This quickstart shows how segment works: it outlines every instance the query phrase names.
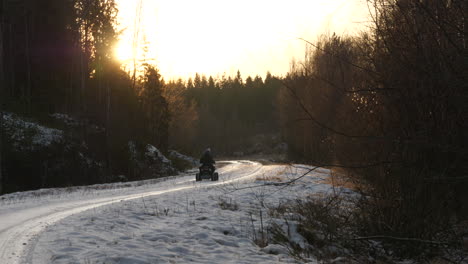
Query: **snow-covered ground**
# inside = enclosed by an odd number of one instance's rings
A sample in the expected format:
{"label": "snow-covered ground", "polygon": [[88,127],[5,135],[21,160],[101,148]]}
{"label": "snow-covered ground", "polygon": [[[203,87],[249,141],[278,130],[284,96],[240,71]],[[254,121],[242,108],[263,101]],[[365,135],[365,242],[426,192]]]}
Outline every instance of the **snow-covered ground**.
{"label": "snow-covered ground", "polygon": [[[62,142],[63,138],[63,131],[56,129],[45,127],[33,122],[23,120],[23,119],[16,115],[11,113],[4,113],[4,126],[5,132],[11,135],[11,139],[16,148],[22,150],[27,149],[31,149],[36,148],[42,146],[48,146],[54,143]],[[31,136],[30,142],[24,143],[25,139]]]}
{"label": "snow-covered ground", "polygon": [[251,241],[260,235],[259,231],[273,219],[266,217],[266,208],[277,206],[285,201],[315,193],[329,193],[333,188],[323,182],[330,175],[327,169],[318,169],[290,185],[278,185],[277,182],[284,182],[301,176],[308,170],[307,166],[262,165],[252,161],[229,161],[219,169],[220,177],[219,182],[204,181],[194,182],[194,172],[162,180],[98,186],[87,188],[54,189],[20,193],[0,196],[0,263],[219,263],[295,263],[294,259],[289,256],[286,248],[276,245],[270,245],[265,248],[258,247]]}

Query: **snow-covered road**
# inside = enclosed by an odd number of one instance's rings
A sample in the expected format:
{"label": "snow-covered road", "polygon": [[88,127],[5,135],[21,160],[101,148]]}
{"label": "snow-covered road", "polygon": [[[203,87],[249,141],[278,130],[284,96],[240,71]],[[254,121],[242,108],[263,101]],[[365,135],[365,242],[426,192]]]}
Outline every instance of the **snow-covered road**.
{"label": "snow-covered road", "polygon": [[[29,263],[32,259],[31,253],[34,246],[36,236],[40,233],[48,226],[68,216],[101,206],[117,202],[151,196],[193,188],[196,187],[193,176],[185,176],[166,182],[160,186],[155,186],[156,190],[144,190],[140,193],[122,194],[115,192],[110,193],[104,197],[71,197],[71,200],[63,199],[46,201],[40,204],[31,203],[27,204],[22,203],[11,206],[3,206],[0,210],[0,263]],[[204,185],[215,185],[224,184],[254,176],[263,167],[258,163],[247,161],[232,161],[218,171],[223,175],[219,182],[203,182]]]}
{"label": "snow-covered road", "polygon": [[[202,263],[210,262],[217,263],[216,257],[199,256],[195,254],[201,249],[187,251],[187,247],[195,242],[203,244],[206,237],[202,232],[186,243],[181,242],[193,224],[181,224],[171,232],[175,236],[178,231],[182,232],[172,240],[171,244],[181,243],[171,251],[175,254],[163,254],[167,248],[167,243],[161,246],[161,250],[148,255],[142,254],[130,258],[124,250],[136,247],[146,253],[149,242],[163,240],[153,237],[148,240],[142,239],[149,233],[140,233],[140,243],[137,239],[122,249],[117,246],[119,240],[130,240],[135,238],[135,232],[141,232],[139,226],[151,225],[144,230],[153,229],[156,224],[160,236],[163,232],[164,221],[159,218],[173,216],[166,223],[166,229],[174,228],[173,225],[182,219],[193,217],[204,220],[211,217],[215,220],[214,225],[226,217],[228,219],[233,217],[218,212],[216,216],[210,216],[212,204],[207,203],[213,200],[214,191],[220,192],[228,187],[244,185],[258,181],[262,176],[275,177],[280,174],[284,175],[285,166],[264,166],[259,163],[250,161],[228,161],[218,170],[221,178],[218,182],[204,181],[195,183],[193,173],[170,178],[161,182],[132,187],[119,187],[96,190],[67,191],[65,188],[50,194],[40,195],[36,192],[19,193],[0,197],[0,263],[141,263],[163,263],[172,262],[171,258],[177,258],[181,262],[192,261]],[[238,241],[212,238],[217,246],[236,248],[231,255],[227,254],[227,260],[236,256],[232,263],[238,263],[243,255],[236,252],[243,247],[252,247],[252,242],[240,236]],[[132,236],[123,236],[111,243],[103,242],[102,246],[96,241],[108,239],[114,233],[119,233],[116,223],[125,224],[125,230],[120,232],[132,232]],[[130,231],[128,225],[133,220],[120,212],[126,208],[129,214],[135,215],[135,210],[145,211],[135,224],[135,230]],[[257,260],[258,252],[254,250],[245,263],[252,261],[273,262],[268,254]],[[109,233],[99,238],[97,226],[104,226],[117,218],[124,218],[120,221],[112,222],[110,229],[105,231]],[[90,219],[94,227],[83,229],[77,227]],[[329,174],[327,170],[315,174],[319,180]],[[212,248],[214,256],[219,249],[209,242],[205,248]],[[183,216],[178,209],[183,202],[186,209]],[[90,236],[97,236],[91,243],[94,247],[88,248]],[[320,184],[319,191],[326,191],[328,187]],[[289,172],[290,176],[299,175],[301,171]],[[69,233],[71,228],[78,228],[79,232]],[[150,250],[158,246],[150,244]],[[146,205],[145,199],[154,206]],[[224,236],[231,231],[223,230]],[[179,201],[181,197],[185,197],[186,201]],[[157,202],[164,207],[156,207]],[[145,222],[146,216],[152,216]],[[165,258],[156,258],[157,254]],[[228,248],[220,250],[229,252]],[[69,245],[65,247],[63,240]],[[80,235],[73,239],[74,234]],[[134,201],[141,201],[138,205]],[[238,218],[242,221],[242,214]],[[115,248],[120,249],[112,253]],[[215,202],[216,208],[219,202]],[[96,256],[96,252],[102,253]],[[84,236],[88,232],[89,236]]]}

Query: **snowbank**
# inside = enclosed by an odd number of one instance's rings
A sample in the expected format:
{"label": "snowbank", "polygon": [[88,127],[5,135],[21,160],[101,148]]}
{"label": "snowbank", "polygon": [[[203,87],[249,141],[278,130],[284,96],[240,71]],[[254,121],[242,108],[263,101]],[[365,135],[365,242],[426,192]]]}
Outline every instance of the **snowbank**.
{"label": "snowbank", "polygon": [[178,159],[186,161],[188,163],[189,163],[195,167],[196,165],[197,167],[199,163],[197,159],[194,158],[180,153],[174,150],[169,150],[169,157],[172,159]]}
{"label": "snowbank", "polygon": [[156,178],[171,175],[175,175],[177,171],[173,166],[173,163],[158,149],[154,146],[149,144],[144,145],[135,143],[137,142],[130,141],[128,144],[129,158],[133,165],[132,166],[133,175],[130,175],[130,177],[146,178],[147,179],[152,178]]}
{"label": "snowbank", "polygon": [[68,126],[75,127],[79,125],[79,121],[73,118],[66,114],[60,113],[56,113],[49,115],[53,118],[62,122]]}
{"label": "snowbank", "polygon": [[169,165],[171,164],[171,161],[164,156],[155,146],[148,144],[146,147],[146,156],[154,160],[158,160]]}
{"label": "snowbank", "polygon": [[5,133],[9,136],[15,147],[19,150],[29,149],[33,148],[47,147],[55,143],[62,143],[64,138],[63,135],[63,131],[56,129],[46,127],[33,122],[25,121],[16,115],[11,113],[4,113],[4,125]]}
{"label": "snowbank", "polygon": [[195,158],[184,155],[174,150],[170,150],[169,153],[169,158],[171,159],[172,163],[177,170],[182,171],[186,171],[193,168],[198,166],[199,165],[198,160],[195,159]]}

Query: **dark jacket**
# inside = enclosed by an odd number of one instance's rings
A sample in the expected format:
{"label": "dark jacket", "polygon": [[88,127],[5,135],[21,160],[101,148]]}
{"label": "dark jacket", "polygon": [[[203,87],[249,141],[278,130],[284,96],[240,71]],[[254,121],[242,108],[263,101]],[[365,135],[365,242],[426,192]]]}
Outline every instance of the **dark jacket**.
{"label": "dark jacket", "polygon": [[206,151],[203,155],[200,160],[200,163],[206,165],[210,165],[215,164],[215,162],[210,152]]}

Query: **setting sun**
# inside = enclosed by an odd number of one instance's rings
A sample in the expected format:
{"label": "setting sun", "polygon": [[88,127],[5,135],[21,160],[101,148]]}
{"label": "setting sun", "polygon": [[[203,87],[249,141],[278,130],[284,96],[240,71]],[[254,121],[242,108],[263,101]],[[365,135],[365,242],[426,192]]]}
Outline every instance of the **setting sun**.
{"label": "setting sun", "polygon": [[[138,38],[137,59],[145,58],[155,63],[165,77],[172,78],[193,76],[196,72],[208,75],[234,74],[238,69],[243,73],[254,75],[258,74],[262,75],[269,71],[275,74],[281,75],[288,71],[292,58],[301,59],[304,55],[305,43],[297,39],[300,37],[315,40],[319,34],[335,32],[342,34],[353,34],[362,29],[367,17],[367,9],[363,0],[335,0],[331,1],[313,0],[279,1],[219,1],[215,0],[193,1],[171,1],[141,0],[129,1],[119,0],[119,16],[120,26],[124,31],[116,51],[118,59],[128,68],[133,64],[133,40]],[[142,47],[147,43],[148,53],[143,54]]]}
{"label": "setting sun", "polygon": [[115,54],[118,60],[123,63],[127,63],[132,60],[133,54],[131,45],[128,45],[128,43],[124,41],[120,41],[118,45],[115,48]]}

